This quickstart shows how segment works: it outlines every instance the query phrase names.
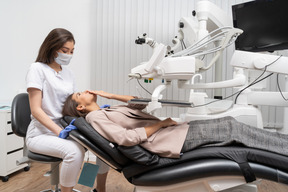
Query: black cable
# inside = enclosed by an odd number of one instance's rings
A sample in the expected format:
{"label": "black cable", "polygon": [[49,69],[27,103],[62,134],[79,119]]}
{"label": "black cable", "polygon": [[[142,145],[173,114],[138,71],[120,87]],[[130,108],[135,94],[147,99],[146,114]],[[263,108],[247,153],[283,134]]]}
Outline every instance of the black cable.
{"label": "black cable", "polygon": [[252,84],[252,83],[248,85],[248,86],[241,90],[234,93],[233,94],[223,98],[224,99],[215,100],[208,103],[207,103],[200,105],[193,106],[193,108],[196,107],[200,107],[208,105],[222,100],[225,100],[237,94],[239,94],[239,92],[241,92],[251,86],[257,83],[258,83],[263,80],[267,78],[272,75],[274,74],[272,73],[264,77],[256,82]]}
{"label": "black cable", "polygon": [[288,99],[284,97],[284,96],[280,87],[279,80],[279,74],[277,74],[277,86],[282,97],[286,102]]}
{"label": "black cable", "polygon": [[[236,96],[234,104],[236,104],[238,98],[241,93],[248,88],[258,83],[274,74],[275,73],[270,73],[270,74],[257,81],[254,80],[253,82],[243,89],[239,91],[238,95]],[[263,75],[263,73],[256,79],[256,80]]]}
{"label": "black cable", "polygon": [[[253,85],[254,85],[259,82],[261,81],[256,82],[266,71],[268,66],[272,65],[273,64],[279,60],[282,56],[281,54],[279,57],[269,64],[264,67],[264,71],[261,73],[262,74],[258,76],[250,85],[243,89],[239,92],[235,99],[234,104],[236,104],[238,98],[241,93],[246,89],[252,86]],[[270,76],[274,73],[272,73],[268,76]],[[268,77],[267,75],[266,79]]]}
{"label": "black cable", "polygon": [[200,107],[208,105],[222,100],[225,100],[233,96],[239,92],[239,91],[229,96],[225,97],[224,98],[212,101],[211,102],[200,105],[197,105],[193,106],[193,108],[198,107]]}
{"label": "black cable", "polygon": [[180,41],[182,50],[184,50],[183,44],[181,39]]}
{"label": "black cable", "polygon": [[152,93],[150,92],[142,86],[142,85],[139,81],[139,79],[137,79],[138,84],[143,88],[141,89],[144,89],[148,94],[152,95]]}
{"label": "black cable", "polygon": [[[271,76],[272,75],[274,74],[272,73],[271,73],[268,75],[259,80],[258,80],[266,71],[268,66],[272,65],[273,64],[277,61],[282,57],[282,55],[280,56],[275,60],[269,64],[264,67],[264,71],[251,83],[247,86],[241,90],[233,94],[222,99],[220,100],[224,100],[229,98],[237,94],[236,98],[234,103],[236,104],[237,99],[240,94],[245,90],[250,87],[254,85]],[[212,101],[208,103],[206,103],[202,105],[192,106],[195,107],[199,107],[208,105],[213,103],[216,102],[221,101],[219,100],[215,100],[213,101]]]}
{"label": "black cable", "polygon": [[186,49],[186,46],[184,40],[181,40],[182,43],[185,49]]}
{"label": "black cable", "polygon": [[256,81],[266,72],[267,66],[265,66],[265,68],[263,72],[262,71],[261,75],[258,76],[254,81],[244,88],[245,89],[240,90],[235,99],[234,104],[236,104],[238,98],[241,93],[245,90],[253,85],[255,85]]}

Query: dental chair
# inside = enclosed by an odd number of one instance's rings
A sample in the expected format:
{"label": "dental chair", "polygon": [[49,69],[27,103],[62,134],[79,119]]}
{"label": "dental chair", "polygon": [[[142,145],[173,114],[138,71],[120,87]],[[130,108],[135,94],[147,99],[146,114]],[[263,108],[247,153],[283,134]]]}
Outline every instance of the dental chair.
{"label": "dental chair", "polygon": [[[34,153],[28,150],[25,144],[25,140],[27,129],[31,120],[30,116],[31,114],[28,95],[27,93],[22,93],[15,96],[12,102],[11,115],[11,119],[12,129],[13,131],[16,135],[24,138],[24,157],[16,163],[18,163],[18,164],[30,162],[30,160],[35,161],[42,163],[48,163],[51,165],[51,169],[44,175],[46,176],[50,176],[51,189],[49,189],[41,191],[42,192],[49,192],[47,191],[55,192],[59,192],[60,190],[58,186],[59,184],[59,166],[62,161],[62,159],[55,157]],[[53,188],[54,185],[54,190]]]}
{"label": "dental chair", "polygon": [[[249,148],[236,144],[232,146],[218,147],[202,147],[189,152],[184,153],[179,159],[164,158],[149,152],[140,146],[124,147],[110,142],[104,138],[89,124],[81,117],[75,120],[74,125],[79,129],[71,131],[69,136],[81,144],[92,152],[112,168],[123,174],[128,181],[135,186],[135,192],[162,191],[176,192],[183,191],[209,192],[213,191],[246,192],[257,192],[257,183],[264,179],[288,185],[288,157],[267,151]],[[74,118],[72,117],[64,117],[61,122],[64,127]]]}

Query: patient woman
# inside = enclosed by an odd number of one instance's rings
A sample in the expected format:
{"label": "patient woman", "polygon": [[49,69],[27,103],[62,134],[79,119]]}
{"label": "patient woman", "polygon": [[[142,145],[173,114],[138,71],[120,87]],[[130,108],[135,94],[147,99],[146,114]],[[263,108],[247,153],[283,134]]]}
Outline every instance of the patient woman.
{"label": "patient woman", "polygon": [[127,102],[135,97],[132,96],[120,95],[108,93],[103,91],[86,91],[72,94],[68,97],[64,105],[63,112],[63,116],[81,116],[86,118],[87,122],[91,124],[96,131],[109,141],[125,146],[140,145],[149,151],[163,157],[175,158],[179,158],[181,154],[185,152],[201,146],[220,146],[227,145],[237,142],[249,147],[272,151],[281,154],[288,155],[288,136],[283,134],[272,132],[246,125],[237,121],[231,117],[227,117],[210,120],[202,120],[180,123],[178,123],[169,118],[161,120],[153,116],[142,111],[146,105],[136,104],[132,104],[115,106],[108,108],[101,109],[97,103],[97,96],[103,97],[109,99],[114,99],[120,101]]}

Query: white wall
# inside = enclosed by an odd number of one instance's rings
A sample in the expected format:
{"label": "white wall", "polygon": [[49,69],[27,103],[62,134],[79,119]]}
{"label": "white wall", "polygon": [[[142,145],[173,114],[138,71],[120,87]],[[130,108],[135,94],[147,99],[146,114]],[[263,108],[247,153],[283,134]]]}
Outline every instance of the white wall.
{"label": "white wall", "polygon": [[24,0],[0,0],[0,23],[1,27],[0,34],[0,87],[1,91],[0,98],[0,102],[6,101],[11,102],[12,98],[17,94],[19,90],[25,90],[25,75],[30,64],[35,61],[40,47],[44,39],[52,29],[60,27],[65,28],[72,32],[76,41],[75,52],[70,65],[76,76],[77,85],[80,90],[90,88],[91,49],[91,33],[92,11],[91,2],[94,0]]}

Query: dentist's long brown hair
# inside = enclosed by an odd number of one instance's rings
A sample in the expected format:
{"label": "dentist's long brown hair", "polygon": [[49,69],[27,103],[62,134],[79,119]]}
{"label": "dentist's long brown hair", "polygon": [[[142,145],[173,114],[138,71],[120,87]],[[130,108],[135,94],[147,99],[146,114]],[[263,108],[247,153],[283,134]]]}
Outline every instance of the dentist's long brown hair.
{"label": "dentist's long brown hair", "polygon": [[63,46],[66,42],[71,41],[75,44],[75,40],[73,34],[69,31],[65,29],[61,28],[55,28],[57,29],[53,29],[47,36],[43,42],[39,50],[38,56],[37,57],[36,62],[41,62],[46,64],[50,64],[53,63],[54,59],[56,56],[56,52],[63,47]]}

